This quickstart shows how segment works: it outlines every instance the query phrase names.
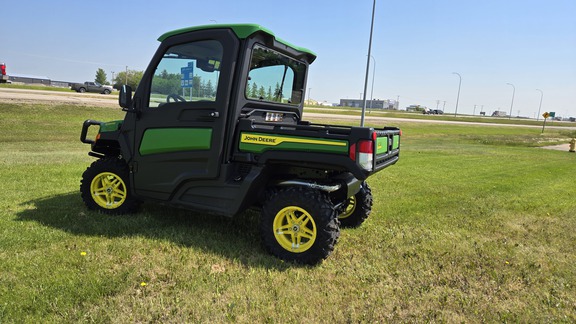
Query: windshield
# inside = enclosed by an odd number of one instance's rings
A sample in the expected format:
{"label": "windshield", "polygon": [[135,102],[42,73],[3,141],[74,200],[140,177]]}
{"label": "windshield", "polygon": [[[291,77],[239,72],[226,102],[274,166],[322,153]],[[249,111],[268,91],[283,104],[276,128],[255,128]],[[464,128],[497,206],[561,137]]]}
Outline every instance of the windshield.
{"label": "windshield", "polygon": [[222,56],[223,48],[219,41],[212,40],[202,40],[179,45],[169,48],[158,65],[152,80],[149,107],[157,107],[167,103],[198,101],[203,101],[208,102],[216,100],[217,90],[219,78],[219,72]]}
{"label": "windshield", "polygon": [[305,77],[306,65],[280,53],[257,44],[253,48],[249,74],[245,92],[246,98],[262,101],[277,102],[295,105],[299,105],[302,101],[302,97]]}

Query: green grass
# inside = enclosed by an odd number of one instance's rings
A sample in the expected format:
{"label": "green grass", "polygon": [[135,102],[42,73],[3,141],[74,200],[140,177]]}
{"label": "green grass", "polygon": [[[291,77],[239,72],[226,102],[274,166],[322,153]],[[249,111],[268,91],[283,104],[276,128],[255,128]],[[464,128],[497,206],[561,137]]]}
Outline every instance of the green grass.
{"label": "green grass", "polygon": [[[459,114],[455,117],[453,114],[447,113],[440,115],[425,115],[420,112],[411,112],[390,110],[374,109],[371,110],[367,109],[364,117],[376,117],[399,118],[439,121],[451,121],[475,123],[505,124],[535,126],[543,127],[543,119],[541,118],[537,121],[533,119],[521,118],[514,117],[510,119],[506,117],[486,117],[466,115]],[[361,108],[343,107],[306,107],[307,112],[331,114],[335,113],[344,115],[357,116],[361,116]],[[550,126],[565,127],[576,127],[576,123],[570,122],[553,121],[549,119],[546,124],[548,130]]]}
{"label": "green grass", "polygon": [[[324,263],[315,267],[301,267],[278,260],[262,251],[258,234],[258,212],[249,211],[232,220],[146,203],[137,215],[111,217],[85,210],[78,192],[80,175],[93,159],[87,156],[88,146],[79,142],[80,127],[84,119],[108,120],[119,119],[124,115],[117,109],[63,106],[0,105],[0,310],[0,323],[33,322],[433,322],[576,322],[576,273],[574,175],[576,154],[533,148],[541,142],[567,142],[571,131],[551,130],[544,135],[532,128],[443,125],[403,122],[401,162],[369,179],[375,199],[374,212],[361,228],[343,231],[335,251]],[[332,123],[325,119],[316,122]]]}

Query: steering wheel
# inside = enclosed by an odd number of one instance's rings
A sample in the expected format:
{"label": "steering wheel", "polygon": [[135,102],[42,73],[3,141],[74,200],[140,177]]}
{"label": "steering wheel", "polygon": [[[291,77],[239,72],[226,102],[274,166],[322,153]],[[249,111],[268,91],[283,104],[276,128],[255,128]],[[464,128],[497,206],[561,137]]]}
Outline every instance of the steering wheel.
{"label": "steering wheel", "polygon": [[185,98],[177,94],[169,94],[166,99],[167,103],[176,102],[186,102]]}

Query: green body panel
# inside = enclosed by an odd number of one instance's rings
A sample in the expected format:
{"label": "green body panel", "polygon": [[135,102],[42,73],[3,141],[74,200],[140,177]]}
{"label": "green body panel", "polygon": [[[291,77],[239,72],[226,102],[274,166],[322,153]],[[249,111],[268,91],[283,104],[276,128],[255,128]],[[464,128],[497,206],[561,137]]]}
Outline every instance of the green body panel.
{"label": "green body panel", "polygon": [[184,33],[195,31],[204,30],[211,30],[221,28],[221,29],[226,28],[232,29],[233,31],[239,39],[246,39],[251,35],[257,32],[263,32],[275,38],[279,42],[287,46],[297,50],[301,52],[309,54],[315,57],[317,56],[315,53],[308,49],[301,47],[296,46],[279,38],[277,38],[273,32],[266,28],[256,24],[217,24],[215,25],[206,25],[189,27],[175,30],[165,33],[157,39],[161,42],[170,37]]}
{"label": "green body panel", "polygon": [[117,120],[113,121],[107,122],[100,124],[100,132],[110,132],[119,130],[121,123],[122,125],[123,120]]}
{"label": "green body panel", "polygon": [[185,151],[194,150],[209,150],[211,146],[212,132],[212,128],[160,128],[156,129],[150,129],[146,130],[143,136],[139,151],[142,156],[153,154]]}
{"label": "green body panel", "polygon": [[244,152],[261,153],[268,150],[282,150],[297,151],[320,152],[327,153],[348,154],[348,141],[326,139],[278,135],[274,135],[257,133],[252,133],[242,132],[240,138],[239,149]]}
{"label": "green body panel", "polygon": [[376,154],[382,154],[387,152],[388,150],[388,137],[378,137],[377,140]]}
{"label": "green body panel", "polygon": [[393,140],[392,149],[394,150],[399,149],[400,139],[400,135],[395,135],[393,136]]}

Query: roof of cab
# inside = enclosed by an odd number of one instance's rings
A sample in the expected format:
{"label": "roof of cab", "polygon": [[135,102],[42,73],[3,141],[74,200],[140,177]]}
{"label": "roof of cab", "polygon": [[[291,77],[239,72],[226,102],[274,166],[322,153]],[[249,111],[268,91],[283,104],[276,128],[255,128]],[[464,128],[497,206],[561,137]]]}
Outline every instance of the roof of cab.
{"label": "roof of cab", "polygon": [[279,42],[298,51],[308,54],[315,58],[316,58],[316,54],[310,50],[306,48],[296,46],[277,37],[275,35],[273,32],[266,28],[256,24],[214,24],[210,25],[205,25],[188,27],[166,32],[157,39],[161,42],[172,36],[178,35],[184,33],[201,30],[212,29],[219,29],[226,28],[231,29],[235,33],[238,38],[243,39],[247,38],[251,35],[257,32],[263,32],[275,38]]}

